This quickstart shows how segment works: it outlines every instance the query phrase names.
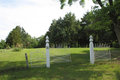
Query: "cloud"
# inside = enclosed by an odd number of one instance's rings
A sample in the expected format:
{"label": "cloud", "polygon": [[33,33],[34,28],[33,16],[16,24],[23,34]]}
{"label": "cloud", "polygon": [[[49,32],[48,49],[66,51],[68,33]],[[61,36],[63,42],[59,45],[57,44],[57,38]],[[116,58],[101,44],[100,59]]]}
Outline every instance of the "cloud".
{"label": "cloud", "polygon": [[0,6],[3,7],[9,8],[13,8],[24,5],[28,4],[33,5],[34,5],[34,3],[27,0],[0,0]]}

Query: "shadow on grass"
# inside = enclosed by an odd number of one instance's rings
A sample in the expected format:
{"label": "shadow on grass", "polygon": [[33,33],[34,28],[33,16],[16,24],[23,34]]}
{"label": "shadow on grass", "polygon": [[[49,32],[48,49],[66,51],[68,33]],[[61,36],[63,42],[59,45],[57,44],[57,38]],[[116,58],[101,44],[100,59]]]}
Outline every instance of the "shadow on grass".
{"label": "shadow on grass", "polygon": [[[2,70],[0,70],[0,76],[1,80],[4,79],[11,80],[24,79],[24,80],[28,79],[32,79],[36,80],[40,79],[45,80],[50,80],[50,79],[54,80],[58,79],[56,80],[78,80],[82,79],[83,80],[87,80],[94,77],[95,78],[96,78],[97,80],[98,76],[102,77],[104,72],[105,71],[96,71],[91,68],[93,68],[97,65],[93,65],[89,64],[89,54],[88,53],[84,54],[71,54],[72,62],[56,63],[51,63],[51,67],[50,68],[42,67],[38,67],[34,68],[30,67],[31,68],[26,68],[25,65],[26,64],[25,61],[8,62],[0,62],[1,65],[4,65],[0,67]],[[9,68],[5,66],[11,66],[12,64],[12,66],[13,67]]]}
{"label": "shadow on grass", "polygon": [[[83,80],[87,80],[93,77],[96,78],[98,78],[99,75],[101,78],[103,72],[104,74],[104,71],[95,71],[91,69],[95,66],[94,65],[84,64],[77,62],[79,63],[60,63],[62,64],[58,63],[54,64],[54,63],[51,64],[51,68],[41,67],[28,68],[21,66],[22,67],[11,68],[3,70],[0,71],[1,80],[7,79],[8,80],[12,80],[23,79],[27,80],[28,79],[34,79],[39,80],[37,79],[50,80],[50,79],[57,80],[55,79],[62,80],[78,80],[82,79]],[[14,63],[18,63],[20,62],[16,62]],[[10,64],[9,62],[8,64]]]}
{"label": "shadow on grass", "polygon": [[[92,64],[90,64],[89,59],[89,54],[87,50],[82,52],[84,52],[84,54],[75,53],[75,54],[73,53],[71,54],[72,62],[56,63],[51,63],[50,68],[42,67],[34,67],[26,68],[25,64],[27,63],[24,61],[9,62],[5,61],[7,62],[0,62],[1,66],[0,67],[2,70],[0,70],[0,79],[2,80],[6,79],[7,80],[16,80],[21,79],[28,80],[26,79],[33,80],[85,80],[94,79],[98,80],[102,79],[103,75],[103,73],[106,71],[102,70],[94,70],[94,68],[98,65]],[[117,76],[118,74],[118,79],[120,78],[119,75],[119,71],[118,73],[116,72]],[[5,66],[11,66],[12,64],[12,67],[8,69],[9,68]]]}
{"label": "shadow on grass", "polygon": [[120,71],[115,71],[117,79],[120,80]]}
{"label": "shadow on grass", "polygon": [[[112,48],[111,51],[111,57],[112,59],[117,58],[120,58],[120,48]],[[119,59],[119,60],[120,60],[120,59]]]}

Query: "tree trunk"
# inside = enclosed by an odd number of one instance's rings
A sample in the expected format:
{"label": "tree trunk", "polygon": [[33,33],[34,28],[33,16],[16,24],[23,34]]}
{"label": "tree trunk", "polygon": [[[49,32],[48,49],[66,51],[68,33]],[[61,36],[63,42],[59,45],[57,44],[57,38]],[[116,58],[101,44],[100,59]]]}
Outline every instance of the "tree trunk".
{"label": "tree trunk", "polygon": [[114,28],[118,41],[120,47],[120,29],[119,25],[114,25]]}

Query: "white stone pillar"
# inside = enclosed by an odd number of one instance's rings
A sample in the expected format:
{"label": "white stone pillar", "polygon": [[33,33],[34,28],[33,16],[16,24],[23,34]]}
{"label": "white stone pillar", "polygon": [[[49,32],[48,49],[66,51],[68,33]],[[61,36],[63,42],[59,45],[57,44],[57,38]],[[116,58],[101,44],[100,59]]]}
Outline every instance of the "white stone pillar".
{"label": "white stone pillar", "polygon": [[50,37],[46,36],[46,67],[49,68],[50,66],[50,61],[49,48],[49,38]]}
{"label": "white stone pillar", "polygon": [[93,38],[91,34],[90,37],[90,41],[89,39],[90,43],[89,47],[90,45],[90,63],[94,64],[94,51],[93,42]]}

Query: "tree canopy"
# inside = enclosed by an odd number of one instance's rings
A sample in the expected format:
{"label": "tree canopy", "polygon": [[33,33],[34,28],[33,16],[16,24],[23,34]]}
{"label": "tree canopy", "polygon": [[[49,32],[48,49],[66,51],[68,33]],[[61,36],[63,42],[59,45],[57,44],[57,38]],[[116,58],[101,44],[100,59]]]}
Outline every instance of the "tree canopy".
{"label": "tree canopy", "polygon": [[17,27],[13,29],[9,34],[6,39],[6,44],[8,44],[10,46],[16,46],[17,47],[22,46],[26,46],[29,39],[28,38],[28,33],[26,33],[24,29],[19,26],[15,26]]}
{"label": "tree canopy", "polygon": [[61,17],[57,20],[53,20],[49,29],[49,34],[47,35],[50,35],[50,42],[56,44],[65,44],[74,45],[72,44],[77,42],[77,38],[78,32],[81,28],[80,25],[79,20],[76,20],[75,15],[71,13],[68,13],[68,15],[67,13],[63,19]]}
{"label": "tree canopy", "polygon": [[[113,45],[111,44],[118,39],[117,38],[115,35],[115,33],[112,25],[110,25],[108,21],[104,21],[106,22],[104,24],[100,24],[99,21],[99,20],[103,18],[101,17],[98,18],[93,16],[97,16],[95,12],[93,11],[92,11],[85,13],[82,19],[81,17],[81,21],[77,20],[76,19],[74,14],[70,13],[67,13],[62,19],[61,17],[57,20],[53,20],[50,27],[48,32],[47,33],[47,34],[50,38],[50,43],[55,44],[67,44],[71,46],[72,47],[84,47],[89,45],[89,35],[91,35],[92,34],[94,38],[94,43],[101,43]],[[97,27],[100,26],[102,27]],[[98,12],[97,10],[96,12]]]}
{"label": "tree canopy", "polygon": [[[93,16],[94,14],[95,12],[95,14],[94,18],[98,18],[97,23],[98,24],[100,25],[97,25],[101,27],[101,24],[103,24],[105,20],[105,23],[107,19],[108,24],[113,26],[115,28],[113,28],[116,34],[118,42],[119,42],[119,46],[120,44],[120,8],[119,10],[120,6],[119,3],[120,5],[120,0],[92,0],[93,2],[93,3],[97,4],[102,8],[98,8],[98,6],[96,6],[94,7],[94,11]],[[63,9],[63,8],[66,4],[66,3],[70,5],[72,5],[74,1],[75,2],[79,2],[80,4],[80,5],[84,6],[85,2],[85,0],[60,0],[61,5],[61,9]],[[91,20],[93,21],[95,19],[92,18]],[[102,18],[99,18],[100,17]]]}

